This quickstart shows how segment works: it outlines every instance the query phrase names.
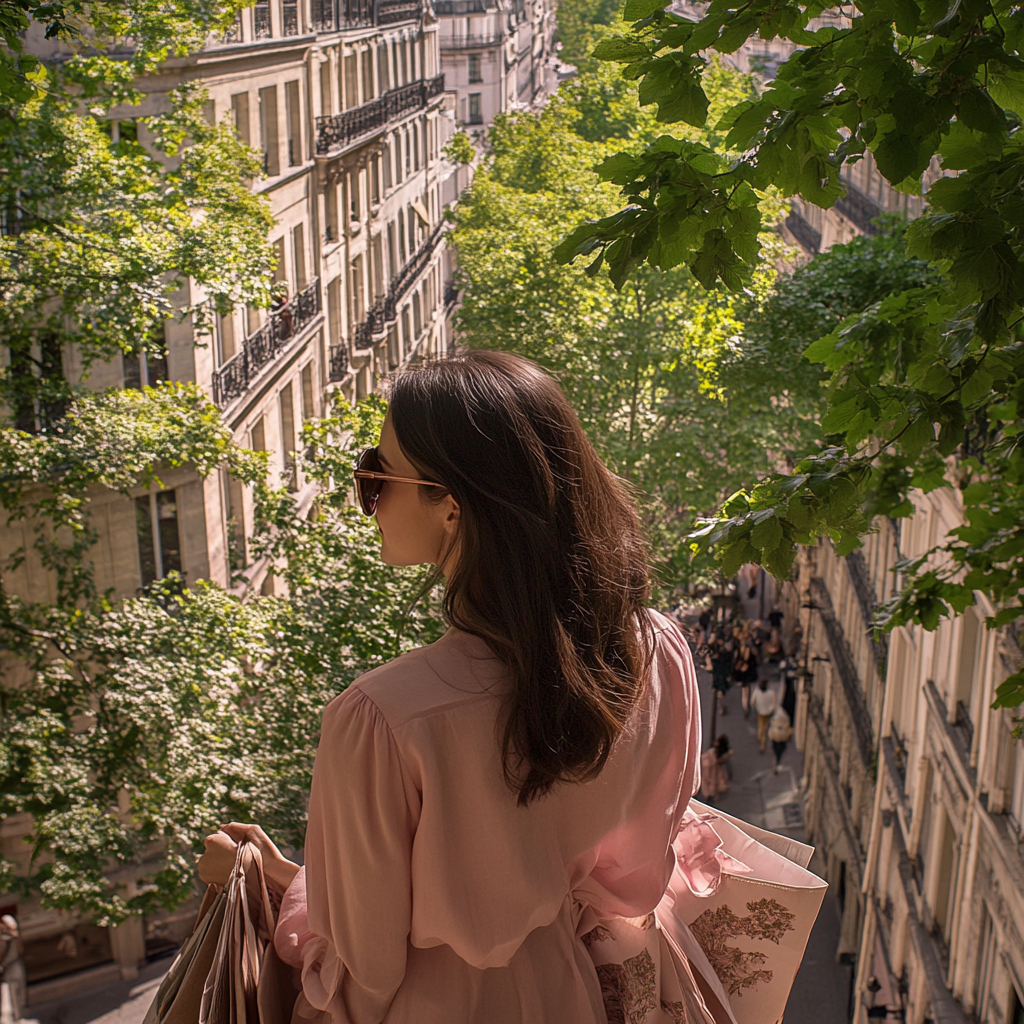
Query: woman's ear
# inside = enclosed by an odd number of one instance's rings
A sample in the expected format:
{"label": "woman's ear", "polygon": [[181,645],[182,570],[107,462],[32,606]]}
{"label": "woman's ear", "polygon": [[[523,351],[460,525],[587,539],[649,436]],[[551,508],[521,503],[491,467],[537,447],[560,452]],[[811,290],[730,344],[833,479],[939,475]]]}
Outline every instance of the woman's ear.
{"label": "woman's ear", "polygon": [[460,508],[457,502],[449,494],[449,509],[444,524],[445,531],[452,534],[458,526],[460,517]]}

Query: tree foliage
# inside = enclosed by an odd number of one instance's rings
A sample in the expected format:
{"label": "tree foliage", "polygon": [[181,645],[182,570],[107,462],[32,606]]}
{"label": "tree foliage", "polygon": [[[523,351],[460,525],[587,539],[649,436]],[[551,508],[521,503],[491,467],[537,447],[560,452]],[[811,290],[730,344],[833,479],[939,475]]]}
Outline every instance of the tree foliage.
{"label": "tree foliage", "polygon": [[[418,573],[384,568],[378,557],[376,528],[351,506],[347,486],[354,448],[375,441],[383,409],[379,399],[305,426],[300,468],[324,487],[312,513],[300,514],[293,495],[267,482],[265,456],[235,447],[218,414],[194,386],[165,385],[155,389],[79,396],[55,431],[34,437],[23,434],[4,453],[3,504],[12,515],[33,518],[37,550],[52,574],[54,600],[32,604],[0,589],[0,644],[6,655],[5,681],[0,686],[0,815],[32,813],[32,862],[26,872],[10,861],[0,865],[0,886],[6,891],[39,891],[47,905],[84,912],[104,923],[179,901],[194,891],[193,855],[203,836],[228,819],[258,820],[285,845],[302,846],[306,803],[323,706],[362,672],[414,645],[435,640],[444,627],[430,605],[411,606],[421,584]],[[254,488],[259,519],[256,547],[280,568],[289,596],[234,595],[204,580],[186,589],[174,576],[117,605],[94,587],[88,498],[99,487],[127,491],[156,482],[162,467],[188,463],[204,475],[224,466]]]}
{"label": "tree foliage", "polygon": [[[736,494],[696,538],[719,547],[725,570],[753,560],[786,577],[797,545],[829,535],[841,553],[854,549],[875,515],[909,515],[913,488],[959,487],[966,522],[925,558],[901,566],[903,591],[879,620],[887,629],[910,620],[934,629],[942,615],[960,612],[982,592],[1000,609],[989,625],[1003,626],[1024,615],[1024,453],[1019,442],[1024,400],[1024,133],[1024,12],[1012,3],[915,0],[894,5],[857,2],[845,23],[816,22],[825,4],[712,1],[698,21],[672,13],[658,0],[628,0],[624,14],[630,29],[599,43],[595,56],[619,64],[662,123],[703,126],[708,119],[707,49],[733,53],[750,37],[790,39],[797,46],[763,94],[736,104],[715,122],[737,157],[725,164],[702,143],[663,136],[642,149],[608,157],[599,173],[620,188],[625,207],[578,227],[557,250],[562,260],[607,261],[613,281],[622,283],[644,263],[665,269],[685,264],[706,287],[741,288],[756,272],[763,191],[770,186],[827,209],[845,192],[840,171],[869,151],[880,172],[896,189],[920,193],[936,160],[944,174],[927,189],[928,211],[907,230],[908,252],[931,266],[934,279],[882,298],[809,346],[806,356],[831,374],[820,447],[809,448],[793,472],[772,474],[751,490]],[[1024,700],[1024,673],[1018,673],[1000,687],[999,702],[1013,706]]]}

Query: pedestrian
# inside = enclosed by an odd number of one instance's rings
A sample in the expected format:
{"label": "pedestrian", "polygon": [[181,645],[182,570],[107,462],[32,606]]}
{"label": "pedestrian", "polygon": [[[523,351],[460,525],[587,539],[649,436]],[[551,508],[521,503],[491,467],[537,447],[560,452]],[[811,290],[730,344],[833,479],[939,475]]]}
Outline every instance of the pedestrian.
{"label": "pedestrian", "polygon": [[[699,781],[701,704],[690,649],[672,620],[648,608],[651,586],[639,518],[627,488],[601,462],[556,382],[528,359],[499,352],[466,351],[400,372],[392,380],[379,444],[361,455],[355,473],[359,506],[377,521],[385,564],[431,564],[443,586],[447,632],[434,644],[407,652],[359,678],[325,708],[309,798],[303,868],[289,861],[258,825],[233,822],[207,838],[200,878],[221,885],[231,876],[239,841],[254,843],[281,909],[274,940],[279,954],[302,975],[293,1018],[312,1024],[414,1021],[418,1024],[592,1024],[621,1017],[622,1005],[666,1007],[663,1018],[710,1024],[730,1016],[713,992],[699,989],[683,950],[698,948],[667,885],[687,886],[689,865],[673,846]],[[640,948],[648,966],[635,969]]]}
{"label": "pedestrian", "polygon": [[774,690],[769,689],[767,679],[762,679],[752,694],[751,702],[757,715],[758,723],[758,739],[760,752],[764,754],[766,747],[766,741],[769,724],[777,705],[777,698]]}
{"label": "pedestrian", "polygon": [[790,659],[783,659],[780,663],[780,673],[783,690],[781,705],[789,716],[791,723],[795,721],[796,713],[796,691],[794,665]]}
{"label": "pedestrian", "polygon": [[21,1019],[21,1012],[27,1005],[27,975],[23,955],[24,949],[17,920],[13,915],[5,914],[0,917],[0,985],[6,988],[10,999],[12,1020],[16,1022]]}
{"label": "pedestrian", "polygon": [[732,684],[733,653],[721,637],[713,632],[712,641],[708,644],[712,676],[712,686],[715,697],[718,701],[719,714],[725,715],[728,713],[725,697]]}
{"label": "pedestrian", "polygon": [[778,707],[772,716],[768,728],[768,737],[772,744],[775,759],[774,772],[779,773],[781,760],[793,731],[790,717],[783,707]]}
{"label": "pedestrian", "polygon": [[739,629],[734,632],[734,654],[733,679],[741,688],[741,700],[744,719],[749,717],[751,686],[758,680],[758,661],[756,652],[745,630]]}
{"label": "pedestrian", "polygon": [[733,753],[727,735],[723,733],[718,736],[714,745],[701,756],[701,794],[707,802],[713,803],[717,797],[728,791],[728,763]]}

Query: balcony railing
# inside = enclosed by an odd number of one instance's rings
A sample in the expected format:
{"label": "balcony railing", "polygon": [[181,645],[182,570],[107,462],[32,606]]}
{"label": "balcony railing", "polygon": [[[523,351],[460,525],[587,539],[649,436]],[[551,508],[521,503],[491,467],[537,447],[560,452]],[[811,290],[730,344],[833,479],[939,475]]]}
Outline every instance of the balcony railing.
{"label": "balcony railing", "polygon": [[863,683],[858,674],[843,628],[836,616],[829,592],[823,579],[816,577],[811,582],[811,590],[828,642],[833,670],[839,679],[846,699],[857,747],[864,765],[870,764],[874,749],[871,716],[866,701]]}
{"label": "balcony railing", "polygon": [[878,204],[850,182],[844,179],[843,184],[846,189],[846,195],[838,199],[835,204],[836,211],[852,222],[863,234],[872,235],[877,235],[881,229],[874,221],[882,212]]}
{"label": "balcony railing", "polygon": [[387,25],[405,21],[416,20],[420,17],[421,9],[420,0],[380,0],[377,17],[377,25]]}
{"label": "balcony railing", "polygon": [[429,263],[444,230],[445,223],[442,219],[422,245],[391,282],[387,294],[377,300],[368,312],[366,319],[356,326],[353,340],[356,348],[366,348],[372,345],[373,335],[381,335],[385,332],[387,324],[394,321],[397,317],[399,303]]}
{"label": "balcony railing", "polygon": [[864,556],[861,551],[855,551],[846,557],[847,568],[866,628],[871,631],[873,647],[877,661],[884,661],[888,651],[887,637],[882,633],[878,640],[874,640],[874,631],[872,624],[879,604]]}
{"label": "balcony railing", "polygon": [[319,280],[315,279],[301,292],[292,297],[286,304],[271,313],[263,326],[244,340],[242,349],[214,374],[213,381],[214,402],[222,407],[246,392],[262,368],[275,359],[320,313],[321,303]]}
{"label": "balcony railing", "polygon": [[297,3],[286,3],[282,5],[283,27],[283,34],[286,36],[298,35],[299,31],[299,27],[298,8]]}
{"label": "balcony railing", "polygon": [[331,346],[329,357],[329,382],[338,382],[344,379],[349,373],[349,353],[348,346],[344,343]]}
{"label": "balcony railing", "polygon": [[456,35],[440,37],[439,46],[441,50],[463,50],[495,46],[501,44],[504,38],[503,33],[491,33],[489,34],[465,35]]}
{"label": "balcony railing", "polygon": [[486,13],[497,9],[496,0],[435,0],[435,11],[440,16],[465,15]]}
{"label": "balcony railing", "polygon": [[343,148],[355,140],[384,128],[387,124],[423,107],[444,89],[444,74],[431,79],[421,80],[389,91],[379,98],[361,106],[335,115],[316,118],[317,133],[316,148],[317,155],[322,156]]}

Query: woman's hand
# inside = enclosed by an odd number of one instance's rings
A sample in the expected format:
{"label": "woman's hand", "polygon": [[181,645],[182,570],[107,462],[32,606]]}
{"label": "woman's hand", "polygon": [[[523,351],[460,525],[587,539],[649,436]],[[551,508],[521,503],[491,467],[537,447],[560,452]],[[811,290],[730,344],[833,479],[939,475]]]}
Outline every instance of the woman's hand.
{"label": "woman's hand", "polygon": [[199,858],[198,867],[200,879],[208,884],[225,885],[234,867],[238,844],[243,841],[248,841],[260,851],[267,882],[282,893],[286,890],[299,869],[298,865],[286,859],[260,826],[254,824],[230,823],[205,839],[205,853]]}

